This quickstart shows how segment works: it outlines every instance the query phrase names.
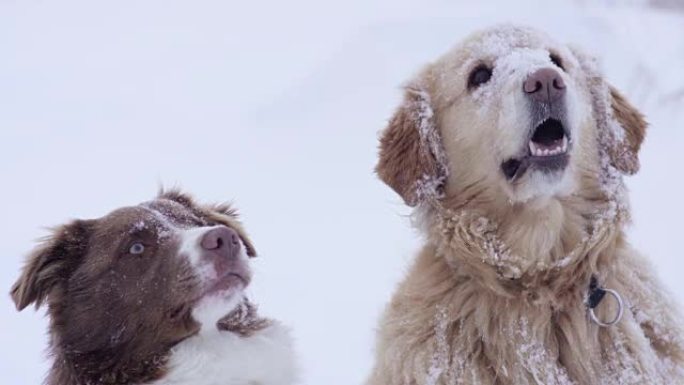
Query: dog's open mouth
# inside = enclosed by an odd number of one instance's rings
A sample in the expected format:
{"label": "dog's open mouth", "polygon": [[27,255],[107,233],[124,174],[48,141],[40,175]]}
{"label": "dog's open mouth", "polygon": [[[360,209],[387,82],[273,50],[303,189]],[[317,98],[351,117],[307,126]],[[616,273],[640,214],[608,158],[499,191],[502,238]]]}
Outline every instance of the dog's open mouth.
{"label": "dog's open mouth", "polygon": [[541,171],[550,172],[562,170],[567,166],[569,158],[568,153],[570,146],[570,139],[568,131],[560,120],[552,118],[547,118],[542,123],[535,127],[528,142],[527,154],[520,158],[512,158],[502,163],[501,167],[504,174],[508,180],[513,180],[519,178],[531,167],[535,168]]}
{"label": "dog's open mouth", "polygon": [[568,146],[568,139],[561,121],[554,119],[548,119],[535,128],[533,135],[528,144],[531,156],[540,158],[547,157],[551,157],[568,153],[567,152]]}

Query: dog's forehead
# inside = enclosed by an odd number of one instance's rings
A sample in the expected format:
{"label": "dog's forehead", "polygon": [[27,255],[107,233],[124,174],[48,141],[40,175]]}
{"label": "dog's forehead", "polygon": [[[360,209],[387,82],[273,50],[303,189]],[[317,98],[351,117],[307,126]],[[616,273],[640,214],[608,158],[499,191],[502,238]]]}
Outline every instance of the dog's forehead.
{"label": "dog's forehead", "polygon": [[560,45],[543,32],[526,27],[512,26],[499,26],[482,31],[471,36],[464,41],[464,48],[473,55],[488,57],[497,57],[504,56],[515,50],[520,48],[529,49],[546,49],[550,47]]}
{"label": "dog's forehead", "polygon": [[186,227],[192,223],[202,224],[203,220],[191,209],[184,205],[174,201],[166,199],[155,199],[155,200],[142,203],[136,206],[132,206],[120,208],[113,211],[98,220],[100,229],[107,231],[111,231],[115,230],[132,232],[141,230],[152,226],[158,229],[169,229],[181,227]]}
{"label": "dog's forehead", "polygon": [[556,54],[567,68],[577,68],[578,61],[570,47],[557,42],[543,32],[529,27],[510,25],[502,25],[473,33],[429,66],[412,82],[413,87],[429,89],[436,107],[449,105],[465,86],[469,75],[474,69],[483,64],[493,69],[495,79],[513,81],[517,81],[542,67],[552,65],[550,54]]}
{"label": "dog's forehead", "polygon": [[159,198],[154,200],[142,203],[138,206],[144,210],[146,210],[156,217],[160,216],[167,220],[177,223],[185,223],[199,220],[197,213],[193,209],[186,205],[170,199],[163,198]]}
{"label": "dog's forehead", "polygon": [[555,41],[543,32],[527,27],[504,25],[483,30],[470,35],[437,61],[435,68],[438,72],[454,72],[460,74],[481,62],[490,63],[509,59],[513,56],[528,58],[536,56],[548,60],[548,52],[552,50],[560,54],[567,55],[569,51],[566,46]]}

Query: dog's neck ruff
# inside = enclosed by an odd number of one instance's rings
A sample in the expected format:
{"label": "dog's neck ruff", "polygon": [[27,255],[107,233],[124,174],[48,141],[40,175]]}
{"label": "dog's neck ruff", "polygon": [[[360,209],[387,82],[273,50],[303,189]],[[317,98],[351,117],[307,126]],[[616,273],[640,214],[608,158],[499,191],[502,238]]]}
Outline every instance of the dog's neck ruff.
{"label": "dog's neck ruff", "polygon": [[[612,183],[603,186],[606,199],[599,209],[585,216],[584,236],[569,250],[565,251],[563,255],[552,256],[548,259],[535,260],[529,256],[517,254],[512,247],[502,239],[500,222],[470,208],[466,205],[457,209],[445,208],[440,198],[426,199],[416,213],[427,233],[429,242],[433,244],[438,255],[446,259],[452,267],[457,268],[500,294],[510,297],[518,295],[521,290],[525,291],[534,290],[559,277],[567,270],[578,270],[582,264],[582,270],[587,270],[581,287],[586,288],[592,276],[605,277],[597,269],[597,259],[604,247],[618,236],[624,224],[629,218],[628,207],[624,198],[625,188],[620,176],[608,169],[604,169],[604,177],[610,178]],[[577,282],[568,282],[564,287],[575,286]]]}
{"label": "dog's neck ruff", "polygon": [[[467,274],[484,286],[507,298],[536,298],[541,297],[552,298],[567,290],[577,290],[585,292],[585,301],[571,306],[584,306],[591,321],[600,327],[609,327],[618,323],[622,318],[624,307],[621,295],[616,291],[599,286],[599,276],[604,277],[599,270],[599,257],[604,247],[612,241],[620,231],[621,225],[627,218],[626,209],[609,201],[609,210],[602,210],[591,218],[586,235],[567,254],[555,260],[545,261],[531,261],[517,254],[499,237],[499,223],[465,208],[457,211],[445,209],[441,206],[433,213],[435,219],[430,234],[438,256],[445,258],[449,265],[462,274]],[[607,293],[618,303],[618,310],[611,319],[601,320],[594,311]],[[564,281],[562,277],[573,273],[565,274],[568,270],[585,272],[577,279]]]}
{"label": "dog's neck ruff", "polygon": [[490,218],[474,211],[463,209],[455,211],[441,207],[434,211],[435,218],[429,226],[433,235],[431,241],[438,247],[438,253],[446,256],[451,255],[453,247],[460,248],[454,243],[460,243],[468,247],[469,254],[477,254],[482,257],[479,261],[494,267],[498,276],[502,279],[510,280],[522,278],[527,275],[572,267],[598,245],[619,230],[620,226],[627,218],[627,214],[621,207],[611,204],[609,209],[598,213],[590,221],[586,235],[575,247],[562,258],[552,261],[534,261],[532,265],[525,256],[517,255],[510,246],[505,243],[499,235],[499,224]]}

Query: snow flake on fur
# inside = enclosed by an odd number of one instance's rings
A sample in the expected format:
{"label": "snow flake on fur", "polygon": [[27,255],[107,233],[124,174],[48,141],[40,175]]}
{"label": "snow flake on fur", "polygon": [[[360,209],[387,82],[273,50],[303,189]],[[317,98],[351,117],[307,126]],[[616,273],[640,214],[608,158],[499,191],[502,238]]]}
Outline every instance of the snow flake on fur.
{"label": "snow flake on fur", "polygon": [[574,381],[570,380],[565,370],[559,366],[558,359],[550,354],[549,349],[541,343],[539,338],[535,337],[527,319],[522,318],[512,326],[510,331],[512,336],[516,336],[520,343],[516,352],[521,365],[533,378],[537,384],[554,385],[575,385]]}
{"label": "snow flake on fur", "polygon": [[447,311],[443,306],[438,306],[435,316],[435,333],[436,345],[431,364],[428,370],[426,385],[437,385],[441,375],[445,373],[449,365],[450,343],[447,338],[447,330],[449,323]]}
{"label": "snow flake on fur", "polygon": [[434,114],[431,104],[430,95],[420,86],[408,86],[409,92],[417,96],[414,108],[410,109],[413,111],[420,139],[420,149],[426,157],[433,157],[436,163],[436,174],[423,174],[420,179],[416,181],[416,195],[418,202],[421,202],[438,199],[443,197],[443,193],[442,189],[449,173],[447,163],[447,158],[442,145],[441,137],[434,121]]}
{"label": "snow flake on fur", "polygon": [[[585,54],[581,50],[574,48],[574,54],[579,58],[582,69],[586,74],[587,84],[591,94],[598,135],[599,158],[601,165],[600,184],[606,194],[616,205],[613,209],[626,214],[629,207],[625,187],[622,176],[622,172],[629,173],[635,173],[639,167],[637,157],[629,155],[629,148],[625,131],[614,115],[611,105],[612,96],[609,86],[603,79],[597,60]],[[609,209],[604,217],[609,220],[615,216]]]}
{"label": "snow flake on fur", "polygon": [[441,236],[438,242],[441,255],[459,255],[460,253],[452,251],[464,243],[477,250],[474,254],[481,256],[483,262],[495,267],[501,276],[507,278],[521,278],[523,271],[523,267],[530,263],[523,258],[512,253],[506,245],[497,235],[497,224],[485,217],[463,211],[459,214],[448,211],[449,214],[443,216],[437,225]]}

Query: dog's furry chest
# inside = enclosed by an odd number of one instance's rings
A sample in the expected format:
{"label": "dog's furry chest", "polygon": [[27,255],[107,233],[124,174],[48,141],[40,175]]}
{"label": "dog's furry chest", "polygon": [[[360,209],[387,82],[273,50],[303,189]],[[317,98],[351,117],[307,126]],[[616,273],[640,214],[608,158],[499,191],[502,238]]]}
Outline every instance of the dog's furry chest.
{"label": "dog's furry chest", "polygon": [[241,337],[233,333],[213,330],[185,340],[173,349],[168,362],[168,370],[165,377],[151,384],[156,385],[286,385],[294,383],[296,379],[293,349],[288,330],[277,322],[265,329],[249,337]]}
{"label": "dog's furry chest", "polygon": [[[415,324],[408,329],[398,330],[393,339],[391,352],[385,352],[386,357],[401,357],[391,372],[404,378],[413,378],[407,382],[395,378],[389,383],[430,385],[463,384],[510,385],[577,385],[602,384],[618,385],[655,384],[670,384],[682,375],[682,368],[664,358],[651,346],[651,342],[631,315],[627,315],[618,328],[602,329],[588,320],[580,302],[576,310],[555,314],[550,308],[546,314],[526,311],[524,306],[519,307],[482,301],[477,309],[469,309],[463,317],[457,318],[453,306],[434,304],[430,320],[424,319],[422,330],[417,329]],[[404,314],[391,322],[409,327],[408,314]],[[469,304],[459,304],[464,310]]]}
{"label": "dog's furry chest", "polygon": [[[670,301],[651,280],[648,271],[631,251],[623,250],[615,264],[609,286],[621,293],[625,302],[625,313],[619,324],[607,328],[599,327],[589,319],[584,301],[586,290],[579,286],[575,290],[548,297],[543,296],[533,301],[520,297],[507,297],[481,287],[476,281],[464,276],[457,277],[444,260],[436,257],[428,247],[421,255],[394,297],[381,322],[376,367],[369,381],[369,385],[407,384],[420,385],[473,384],[494,385],[591,385],[596,384],[623,385],[684,383],[684,342],[677,326],[677,313],[664,305]],[[601,319],[608,319],[615,309],[608,299],[597,310]]]}

